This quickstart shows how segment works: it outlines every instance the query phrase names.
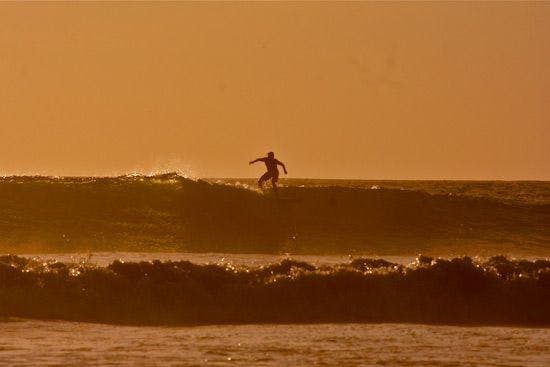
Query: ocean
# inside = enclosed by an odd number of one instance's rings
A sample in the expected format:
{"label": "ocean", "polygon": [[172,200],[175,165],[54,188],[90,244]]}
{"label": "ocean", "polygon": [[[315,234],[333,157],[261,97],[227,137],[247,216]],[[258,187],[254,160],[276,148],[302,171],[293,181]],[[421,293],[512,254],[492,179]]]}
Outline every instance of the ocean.
{"label": "ocean", "polygon": [[550,362],[550,182],[460,181],[388,181],[283,179],[278,194],[257,191],[254,179],[190,179],[173,173],[152,176],[92,177],[0,177],[0,331],[0,364],[11,365],[312,365],[454,365],[547,366]]}

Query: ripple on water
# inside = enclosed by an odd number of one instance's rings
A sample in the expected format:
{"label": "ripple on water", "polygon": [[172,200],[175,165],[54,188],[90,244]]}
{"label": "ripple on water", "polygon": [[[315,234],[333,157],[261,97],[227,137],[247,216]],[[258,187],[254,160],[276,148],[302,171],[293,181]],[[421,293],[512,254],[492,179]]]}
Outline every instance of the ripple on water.
{"label": "ripple on water", "polygon": [[21,320],[17,322],[0,322],[0,347],[3,363],[23,365],[52,364],[172,365],[223,364],[269,366],[288,364],[293,365],[358,365],[469,365],[530,366],[547,366],[550,362],[550,329],[501,327],[462,327],[396,324],[332,324],[310,325],[255,325],[180,327],[133,327],[50,321]]}

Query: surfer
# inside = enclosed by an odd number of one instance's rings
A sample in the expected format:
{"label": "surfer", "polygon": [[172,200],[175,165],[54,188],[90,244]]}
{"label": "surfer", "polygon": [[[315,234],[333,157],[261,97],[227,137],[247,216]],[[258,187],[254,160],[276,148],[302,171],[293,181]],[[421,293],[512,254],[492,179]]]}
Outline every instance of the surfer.
{"label": "surfer", "polygon": [[267,170],[267,172],[262,175],[258,181],[259,188],[263,190],[263,183],[268,180],[271,179],[272,184],[274,192],[277,192],[277,187],[276,182],[278,181],[279,173],[277,165],[282,165],[285,175],[287,172],[285,165],[274,157],[274,152],[268,152],[267,157],[259,158],[249,162],[249,165],[260,161],[265,163]]}

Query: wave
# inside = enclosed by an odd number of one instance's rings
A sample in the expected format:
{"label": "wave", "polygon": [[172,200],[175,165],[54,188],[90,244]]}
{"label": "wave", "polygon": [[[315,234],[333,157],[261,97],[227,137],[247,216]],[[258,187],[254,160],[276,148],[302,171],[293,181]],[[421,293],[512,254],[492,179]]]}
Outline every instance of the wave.
{"label": "wave", "polygon": [[83,177],[73,178],[25,177],[7,177],[0,179],[0,251],[13,253],[107,251],[150,251],[342,254],[366,254],[467,253],[471,251],[487,251],[480,255],[506,252],[521,255],[547,255],[550,242],[550,205],[512,204],[491,199],[444,195],[421,192],[380,188],[376,190],[338,186],[322,187],[282,187],[278,196],[261,193],[249,189],[188,179],[172,173],[154,176],[129,176],[105,178]]}
{"label": "wave", "polygon": [[502,256],[494,257],[484,262],[477,262],[468,257],[455,258],[448,260],[419,256],[415,263],[405,266],[379,259],[359,258],[345,264],[318,267],[308,263],[287,259],[266,266],[254,267],[209,264],[199,265],[184,261],[125,263],[117,260],[105,268],[89,264],[42,262],[27,258],[10,255],[0,257],[0,318],[18,317],[131,324],[283,323],[360,322],[403,322],[457,324],[497,324],[550,325],[550,260],[510,260]]}

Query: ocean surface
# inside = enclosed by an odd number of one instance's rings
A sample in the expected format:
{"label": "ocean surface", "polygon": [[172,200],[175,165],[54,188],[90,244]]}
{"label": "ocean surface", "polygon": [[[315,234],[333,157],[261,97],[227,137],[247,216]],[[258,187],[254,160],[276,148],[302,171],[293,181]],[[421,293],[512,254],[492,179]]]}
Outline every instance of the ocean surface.
{"label": "ocean surface", "polygon": [[407,255],[427,254],[433,256],[488,255],[503,254],[518,256],[546,256],[550,247],[550,182],[389,181],[319,180],[282,180],[279,194],[257,192],[253,180],[194,180],[172,174],[154,176],[92,177],[61,178],[43,177],[0,177],[0,251],[7,253],[64,252],[111,252],[116,251],[281,254]]}
{"label": "ocean surface", "polygon": [[507,327],[468,327],[404,324],[357,324],[213,325],[189,327],[138,326],[121,326],[73,322],[14,319],[0,323],[0,365],[19,366],[57,365],[86,366],[94,365],[109,366],[313,366],[527,366],[547,367],[550,361],[550,329]]}
{"label": "ocean surface", "polygon": [[546,366],[550,364],[550,182],[283,180],[278,194],[258,191],[254,179],[189,179],[173,173],[153,176],[93,177],[0,177],[0,365],[323,365]]}

